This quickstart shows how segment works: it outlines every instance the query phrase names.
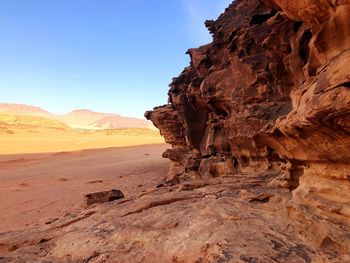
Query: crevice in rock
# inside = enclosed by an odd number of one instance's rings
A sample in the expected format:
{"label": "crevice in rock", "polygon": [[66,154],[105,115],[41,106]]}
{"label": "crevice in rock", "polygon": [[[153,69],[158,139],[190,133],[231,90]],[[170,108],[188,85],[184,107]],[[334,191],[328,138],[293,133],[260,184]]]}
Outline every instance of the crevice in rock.
{"label": "crevice in rock", "polygon": [[296,34],[297,33],[303,24],[303,22],[301,21],[296,21],[297,22],[294,22],[293,26],[293,30]]}
{"label": "crevice in rock", "polygon": [[304,169],[302,168],[295,168],[291,170],[290,169],[290,173],[289,190],[292,191],[299,187],[300,183],[300,179],[304,174]]}
{"label": "crevice in rock", "polygon": [[269,18],[273,17],[276,13],[277,12],[271,12],[273,13],[265,14],[259,14],[252,16],[251,20],[250,21],[250,25],[259,25],[265,23]]}
{"label": "crevice in rock", "polygon": [[302,60],[304,65],[308,62],[309,58],[310,49],[309,46],[310,41],[312,37],[312,33],[309,31],[305,31],[302,36],[299,43],[300,47],[299,52],[300,57]]}

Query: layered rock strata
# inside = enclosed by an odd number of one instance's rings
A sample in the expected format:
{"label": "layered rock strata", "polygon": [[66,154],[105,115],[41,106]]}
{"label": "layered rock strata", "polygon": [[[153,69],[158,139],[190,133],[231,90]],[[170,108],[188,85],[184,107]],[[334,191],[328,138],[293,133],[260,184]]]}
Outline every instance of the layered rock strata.
{"label": "layered rock strata", "polygon": [[266,172],[276,174],[275,178],[267,183],[271,186],[288,188],[293,194],[289,213],[301,226],[296,231],[303,234],[304,238],[317,247],[326,246],[342,254],[350,250],[350,76],[350,1],[313,0],[301,1],[273,0],[237,0],[231,4],[216,21],[206,21],[206,25],[213,37],[213,43],[187,51],[191,58],[191,63],[170,85],[169,104],[155,109],[145,114],[160,130],[166,141],[172,145],[172,149],[167,150],[163,156],[170,159],[169,181],[184,181],[200,178],[222,177],[237,174],[245,176]]}

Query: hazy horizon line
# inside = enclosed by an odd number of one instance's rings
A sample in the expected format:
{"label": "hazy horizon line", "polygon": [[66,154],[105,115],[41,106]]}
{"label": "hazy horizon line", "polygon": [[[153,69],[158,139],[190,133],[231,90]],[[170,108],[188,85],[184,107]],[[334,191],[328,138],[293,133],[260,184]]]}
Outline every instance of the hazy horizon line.
{"label": "hazy horizon line", "polygon": [[[84,110],[96,113],[107,114],[118,115],[121,117],[134,118],[146,120],[147,119],[143,116],[127,115],[112,111],[95,110],[95,109],[87,107],[76,107],[72,109],[62,112],[58,112],[52,111],[43,106],[39,105],[34,105],[29,103],[17,102],[12,102],[0,101],[0,104],[15,105],[27,106],[37,108],[46,112],[53,115],[66,115],[71,113],[75,111],[84,111]],[[145,113],[147,110],[146,108]]]}

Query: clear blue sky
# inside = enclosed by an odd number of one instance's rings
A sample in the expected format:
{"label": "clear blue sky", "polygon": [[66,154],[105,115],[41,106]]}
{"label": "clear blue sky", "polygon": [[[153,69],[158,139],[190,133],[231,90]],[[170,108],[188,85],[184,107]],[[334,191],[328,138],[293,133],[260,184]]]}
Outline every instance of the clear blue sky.
{"label": "clear blue sky", "polygon": [[142,117],[144,111],[167,102],[168,85],[173,77],[178,75],[189,62],[189,58],[185,53],[187,49],[208,43],[211,39],[203,24],[206,19],[215,19],[232,0],[0,0],[0,102],[21,103],[40,106],[54,113],[64,113],[76,108],[87,108],[98,111],[118,113],[127,116]]}

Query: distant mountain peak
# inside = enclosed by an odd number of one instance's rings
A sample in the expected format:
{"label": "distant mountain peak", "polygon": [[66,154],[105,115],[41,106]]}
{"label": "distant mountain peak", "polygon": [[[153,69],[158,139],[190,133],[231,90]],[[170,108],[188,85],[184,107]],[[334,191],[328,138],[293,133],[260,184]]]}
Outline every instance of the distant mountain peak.
{"label": "distant mountain peak", "polygon": [[96,112],[89,109],[78,109],[74,110],[68,113],[68,114],[73,113],[89,113],[100,114],[100,112]]}
{"label": "distant mountain peak", "polygon": [[60,115],[53,114],[39,107],[30,105],[23,104],[7,103],[0,103],[0,113],[8,113],[22,115],[28,115],[48,118],[61,121],[65,124],[75,128],[94,129],[103,129],[126,128],[152,128],[152,124],[150,122],[143,119],[124,117],[118,114],[97,112],[93,111],[89,109],[77,109],[70,112],[66,114]]}
{"label": "distant mountain peak", "polygon": [[121,116],[121,115],[113,113],[105,113],[93,111],[89,109],[78,109],[74,110],[66,114],[66,115],[73,114],[88,114],[95,115],[112,116]]}
{"label": "distant mountain peak", "polygon": [[44,116],[46,117],[52,115],[51,113],[37,106],[28,105],[24,104],[12,103],[0,103],[0,112],[7,113],[20,114],[25,115],[29,115],[40,116],[40,117]]}
{"label": "distant mountain peak", "polygon": [[150,128],[151,124],[147,121],[140,119],[134,118],[130,118],[118,116],[106,116],[94,122],[89,124],[90,127],[94,127],[104,129],[129,128]]}
{"label": "distant mountain peak", "polygon": [[89,109],[77,109],[70,112],[71,113],[97,113]]}

